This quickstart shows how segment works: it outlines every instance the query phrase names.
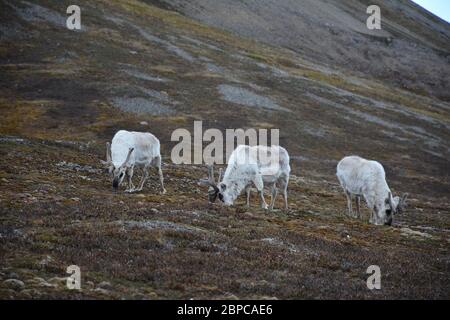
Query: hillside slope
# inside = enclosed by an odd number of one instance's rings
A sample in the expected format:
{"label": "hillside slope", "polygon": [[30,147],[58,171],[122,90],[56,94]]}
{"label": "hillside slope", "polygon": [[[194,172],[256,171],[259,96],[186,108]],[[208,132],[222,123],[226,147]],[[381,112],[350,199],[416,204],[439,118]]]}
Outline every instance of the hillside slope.
{"label": "hillside slope", "polygon": [[[147,0],[146,2],[166,3],[179,12],[210,25],[222,28],[243,36],[260,40],[266,43],[287,48],[318,63],[327,64],[335,68],[356,72],[362,77],[380,79],[405,89],[436,96],[446,101],[450,100],[447,89],[450,76],[450,24],[430,14],[410,0],[370,1],[366,0],[350,0],[346,1],[332,0],[317,1],[313,0],[247,1],[169,0],[155,1]],[[369,30],[366,26],[366,21],[369,16],[366,12],[367,7],[374,4],[379,5],[381,12],[381,30]]]}
{"label": "hillside slope", "polygon": [[[71,31],[65,28],[65,1],[0,1],[0,158],[0,298],[314,298],[449,298],[449,150],[450,106],[442,89],[429,90],[426,81],[414,81],[427,89],[401,88],[369,69],[370,78],[344,66],[335,66],[313,51],[305,53],[249,33],[242,36],[196,21],[173,10],[191,15],[186,2],[122,0],[78,1],[82,11],[82,31]],[[170,159],[172,131],[178,128],[193,129],[193,120],[203,120],[203,128],[280,128],[280,143],[290,151],[293,174],[289,187],[290,210],[269,212],[258,209],[256,195],[248,209],[241,198],[233,208],[207,204],[206,189],[196,182],[207,175],[204,166],[173,165]],[[396,218],[392,227],[379,227],[344,217],[345,199],[335,178],[336,161],[351,153],[382,161],[393,193],[410,192],[408,212]],[[168,194],[160,196],[155,175],[142,192],[137,194],[113,193],[109,177],[103,171],[99,161],[104,158],[104,146],[118,129],[154,132],[161,141]],[[417,27],[409,41],[417,46],[418,55],[425,46],[431,60],[422,65],[438,72],[436,78],[447,79],[448,64],[436,51],[448,49],[438,33],[449,30],[436,21],[427,28]],[[80,265],[84,290],[76,292],[65,289],[63,276],[68,265]],[[372,292],[366,288],[367,266],[377,263],[383,272],[383,290]],[[420,72],[419,66],[399,73],[398,80],[409,79],[403,72]],[[370,46],[378,46],[380,41],[361,35]],[[394,66],[390,60],[381,60],[384,67]],[[240,24],[249,19],[232,15]],[[347,53],[359,57],[358,48]],[[325,53],[327,46],[313,49]],[[329,14],[327,0],[323,15]],[[210,15],[207,6],[201,14]],[[240,2],[227,6],[230,10]]]}

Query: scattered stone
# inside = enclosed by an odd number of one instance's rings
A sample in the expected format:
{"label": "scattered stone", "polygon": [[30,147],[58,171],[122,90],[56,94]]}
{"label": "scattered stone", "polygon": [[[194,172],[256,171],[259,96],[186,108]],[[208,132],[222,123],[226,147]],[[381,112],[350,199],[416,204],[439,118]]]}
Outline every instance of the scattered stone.
{"label": "scattered stone", "polygon": [[16,294],[15,290],[10,289],[6,289],[0,288],[0,297],[2,297],[2,299],[8,298],[13,300]]}
{"label": "scattered stone", "polygon": [[108,295],[109,293],[109,291],[102,288],[97,288],[92,291],[94,291],[101,294]]}
{"label": "scattered stone", "polygon": [[290,112],[290,110],[280,106],[271,99],[267,97],[259,95],[251,91],[244,88],[223,84],[218,86],[218,91],[222,94],[222,98],[226,101],[251,107],[260,108],[271,110],[284,111]]}
{"label": "scattered stone", "polygon": [[35,289],[31,288],[32,289],[25,289],[20,292],[21,297],[25,299],[32,299],[40,296],[41,295],[39,291]]}
{"label": "scattered stone", "polygon": [[112,288],[112,286],[110,282],[104,281],[100,283],[97,286],[97,288],[99,288],[107,290],[111,290]]}
{"label": "scattered stone", "polygon": [[46,266],[53,261],[53,257],[52,259],[51,257],[47,255],[46,257],[39,262],[39,264],[41,267],[45,267]]}
{"label": "scattered stone", "polygon": [[57,163],[56,166],[64,169],[73,170],[79,172],[77,171],[82,171],[90,173],[100,173],[101,171],[102,170],[98,169],[92,167],[88,165],[82,165],[75,163],[63,161]]}
{"label": "scattered stone", "polygon": [[146,121],[141,121],[140,124],[141,125],[147,126],[148,124],[148,122]]}
{"label": "scattered stone", "polygon": [[24,282],[20,280],[16,279],[8,279],[4,281],[3,282],[3,283],[7,288],[12,289],[17,291],[23,289],[25,286]]}
{"label": "scattered stone", "polygon": [[155,115],[171,114],[174,111],[170,107],[159,102],[139,97],[132,98],[128,97],[116,97],[112,99],[112,104],[116,107],[122,110],[127,112],[138,113],[147,113]]}
{"label": "scattered stone", "polygon": [[28,282],[33,283],[38,283],[45,282],[46,280],[40,277],[35,277]]}
{"label": "scattered stone", "polygon": [[127,228],[134,228],[138,227],[148,229],[157,229],[172,230],[180,232],[187,232],[191,233],[204,232],[202,229],[195,227],[167,221],[155,220],[146,220],[140,221],[128,220],[124,221],[120,220],[113,223]]}
{"label": "scattered stone", "polygon": [[410,229],[410,228],[405,227],[400,229],[401,235],[408,237],[411,236],[420,237],[425,238],[432,239],[435,238],[431,235],[427,233],[422,232]]}
{"label": "scattered stone", "polygon": [[56,288],[57,286],[58,285],[54,284],[48,282],[44,280],[45,281],[43,281],[39,283],[38,282],[38,286],[42,287],[51,288]]}
{"label": "scattered stone", "polygon": [[138,293],[132,296],[134,297],[131,297],[135,300],[147,300],[148,298],[147,296],[141,293]]}
{"label": "scattered stone", "polygon": [[167,82],[170,80],[168,79],[157,76],[153,76],[136,70],[130,69],[124,69],[123,72],[129,75],[138,79],[143,80],[157,82]]}
{"label": "scattered stone", "polygon": [[48,282],[57,286],[60,285],[64,285],[62,286],[66,285],[67,282],[67,278],[65,277],[53,277],[48,280]]}

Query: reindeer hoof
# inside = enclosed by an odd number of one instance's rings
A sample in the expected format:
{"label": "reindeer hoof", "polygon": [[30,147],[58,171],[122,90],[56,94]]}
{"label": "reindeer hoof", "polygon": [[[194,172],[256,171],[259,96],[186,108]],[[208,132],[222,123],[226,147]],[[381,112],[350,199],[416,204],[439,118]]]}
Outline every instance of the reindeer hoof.
{"label": "reindeer hoof", "polygon": [[166,189],[164,189],[159,193],[164,194],[166,194],[167,190],[166,192]]}
{"label": "reindeer hoof", "polygon": [[126,189],[125,192],[130,193],[134,192],[136,190],[134,189]]}

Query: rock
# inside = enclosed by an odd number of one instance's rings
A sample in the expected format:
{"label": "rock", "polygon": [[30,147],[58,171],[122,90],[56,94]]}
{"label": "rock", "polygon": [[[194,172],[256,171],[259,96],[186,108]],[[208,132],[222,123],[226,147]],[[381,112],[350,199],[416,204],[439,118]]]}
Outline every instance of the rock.
{"label": "rock", "polygon": [[67,282],[67,278],[65,277],[53,277],[48,280],[48,282],[57,286],[60,285],[64,285],[62,286],[66,285]]}
{"label": "rock", "polygon": [[96,292],[102,294],[108,295],[109,293],[109,291],[102,288],[97,288],[93,290]]}
{"label": "rock", "polygon": [[8,279],[3,282],[3,283],[6,287],[17,291],[23,289],[25,286],[24,282],[20,280],[16,279]]}
{"label": "rock", "polygon": [[148,300],[148,297],[145,295],[141,293],[136,293],[138,294],[134,294],[132,298],[132,299],[137,300]]}
{"label": "rock", "polygon": [[21,297],[25,299],[31,299],[38,298],[41,294],[38,290],[34,289],[25,289],[20,292]]}
{"label": "rock", "polygon": [[427,233],[422,232],[410,229],[410,228],[405,227],[400,229],[401,235],[404,236],[408,237],[409,236],[426,238],[431,239],[435,238],[433,236]]}
{"label": "rock", "polygon": [[261,300],[278,300],[278,298],[274,296],[263,296],[258,298]]}
{"label": "rock", "polygon": [[53,261],[53,257],[52,259],[51,257],[47,255],[46,257],[39,262],[39,265],[43,267],[47,266],[49,263]]}
{"label": "rock", "polygon": [[141,125],[147,126],[148,124],[148,122],[146,121],[141,121],[140,124]]}
{"label": "rock", "polygon": [[29,282],[34,284],[38,284],[42,282],[46,281],[46,280],[40,277],[34,277],[34,278],[29,281]]}
{"label": "rock", "polygon": [[104,281],[100,283],[97,286],[97,288],[99,288],[107,290],[111,290],[112,288],[112,286],[110,282]]}
{"label": "rock", "polygon": [[[47,282],[44,278],[38,277],[34,277],[31,281],[30,279],[30,283],[32,283],[39,287],[56,288],[57,286],[56,284]],[[52,279],[54,279],[53,277]]]}
{"label": "rock", "polygon": [[16,294],[16,292],[14,290],[10,289],[1,289],[0,287],[0,297],[2,297],[2,299],[8,298],[9,299],[14,299]]}
{"label": "rock", "polygon": [[56,284],[48,283],[48,282],[44,280],[45,281],[43,281],[39,283],[38,282],[38,286],[42,287],[51,288],[56,288],[57,286]]}
{"label": "rock", "polygon": [[15,272],[11,272],[9,273],[8,273],[6,277],[12,279],[19,279],[19,277]]}

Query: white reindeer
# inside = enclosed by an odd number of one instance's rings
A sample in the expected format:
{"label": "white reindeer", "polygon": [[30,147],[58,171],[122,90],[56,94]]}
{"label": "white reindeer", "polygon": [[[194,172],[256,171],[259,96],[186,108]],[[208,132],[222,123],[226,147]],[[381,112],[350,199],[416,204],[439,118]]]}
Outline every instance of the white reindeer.
{"label": "white reindeer", "polygon": [[[357,156],[344,157],[337,165],[337,177],[346,195],[349,215],[355,217],[360,217],[360,199],[362,195],[371,211],[370,222],[378,225],[382,224],[391,225],[394,214],[402,212],[406,202],[407,194],[403,194],[402,198],[397,197],[393,197],[385,178],[385,172],[383,167],[378,161],[367,160]],[[356,196],[356,216],[352,212],[352,195]]]}
{"label": "white reindeer", "polygon": [[[113,187],[116,191],[126,176],[128,180],[128,188],[125,192],[130,192],[141,191],[148,176],[150,167],[155,166],[158,171],[163,195],[165,192],[163,177],[161,166],[160,143],[155,136],[147,132],[131,132],[124,130],[120,130],[113,137],[111,145],[106,142],[106,161],[101,161],[107,168],[113,179]],[[137,189],[133,184],[132,179],[135,166],[143,168],[143,175]]]}
{"label": "white reindeer", "polygon": [[262,208],[267,209],[268,205],[265,201],[263,193],[264,186],[268,186],[271,191],[271,197],[270,210],[273,210],[275,200],[278,190],[278,188],[282,190],[286,209],[288,208],[287,195],[287,190],[290,172],[289,157],[287,152],[284,148],[277,146],[265,147],[267,146],[253,146],[239,145],[232,153],[229,159],[227,168],[222,180],[222,175],[220,172],[218,184],[215,182],[214,177],[213,167],[209,165],[208,180],[201,180],[201,182],[210,186],[208,194],[210,202],[214,202],[217,197],[227,205],[232,205],[241,192],[245,189],[247,194],[247,206],[249,206],[250,192],[252,183],[260,194],[261,204]]}

